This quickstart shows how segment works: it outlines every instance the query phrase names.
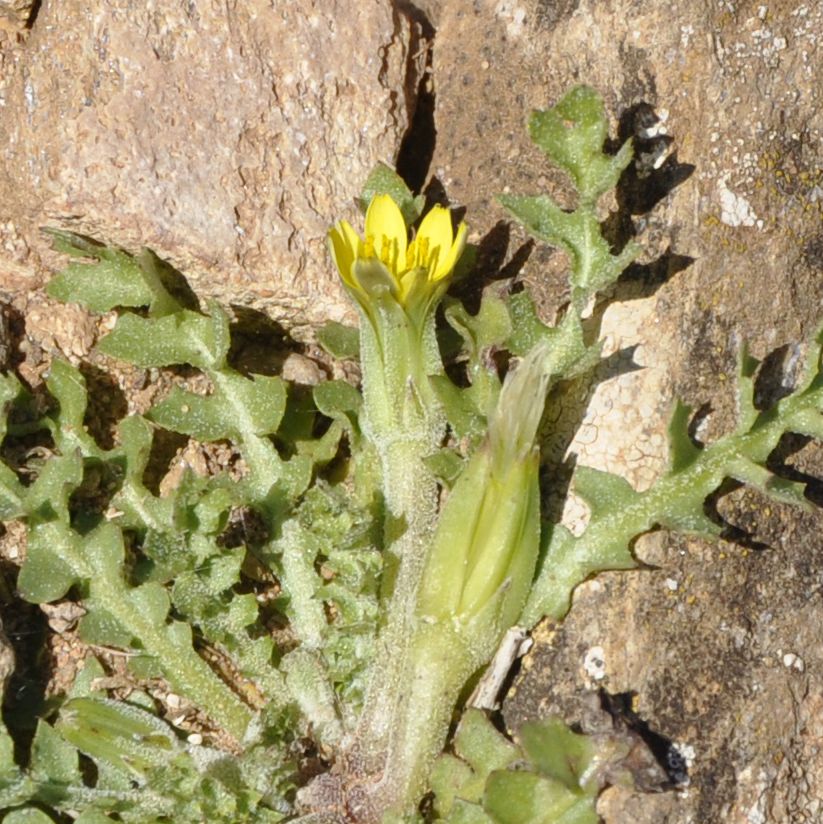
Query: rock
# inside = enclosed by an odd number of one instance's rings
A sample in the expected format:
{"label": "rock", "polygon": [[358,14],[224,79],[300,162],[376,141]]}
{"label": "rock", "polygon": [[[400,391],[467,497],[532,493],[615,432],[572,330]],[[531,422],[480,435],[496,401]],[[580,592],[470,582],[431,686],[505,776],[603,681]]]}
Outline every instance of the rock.
{"label": "rock", "polygon": [[348,313],[327,255],[325,232],[340,217],[354,218],[353,199],[375,162],[392,158],[407,126],[406,83],[414,83],[410,22],[384,1],[364,0],[355,14],[348,2],[270,4],[261,0],[239,4],[99,2],[91,14],[87,3],[69,1],[43,4],[24,46],[19,49],[0,115],[0,138],[3,148],[0,194],[8,220],[0,235],[13,262],[28,266],[29,283],[19,277],[12,284],[35,285],[57,261],[37,229],[45,224],[78,232],[133,250],[147,245],[176,266],[203,292],[235,303],[256,305],[293,328]]}
{"label": "rock", "polygon": [[0,0],[0,20],[5,20],[18,27],[25,26],[29,20],[34,4],[34,0]]}

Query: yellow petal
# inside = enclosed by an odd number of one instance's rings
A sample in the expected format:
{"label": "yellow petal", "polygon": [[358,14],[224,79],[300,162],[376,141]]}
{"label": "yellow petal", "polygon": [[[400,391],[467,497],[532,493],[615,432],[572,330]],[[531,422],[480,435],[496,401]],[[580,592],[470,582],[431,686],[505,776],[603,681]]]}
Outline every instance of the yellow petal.
{"label": "yellow petal", "polygon": [[[423,265],[428,265],[433,256],[442,261],[447,256],[447,250],[451,249],[453,240],[453,233],[450,212],[443,207],[436,204],[426,215],[421,223],[417,233],[418,245],[423,238],[428,239],[428,260],[418,262]],[[430,277],[437,279],[443,275],[439,273],[442,268],[442,263],[435,272],[430,273]],[[440,250],[435,255],[436,249]]]}
{"label": "yellow petal", "polygon": [[425,279],[425,272],[417,268],[411,268],[400,274],[398,278],[400,303],[405,304],[408,296],[417,281],[422,278]]}
{"label": "yellow petal", "polygon": [[459,259],[465,247],[467,231],[467,225],[462,221],[459,226],[455,240],[447,254],[441,254],[438,261],[437,270],[433,276],[433,280],[438,280],[451,272]]}
{"label": "yellow petal", "polygon": [[342,220],[328,232],[329,247],[334,261],[342,278],[351,285],[352,283],[351,267],[357,255],[357,251],[360,240],[356,232],[346,221]]}
{"label": "yellow petal", "polygon": [[401,212],[394,200],[388,195],[376,195],[372,200],[367,211],[365,223],[365,231],[367,238],[373,238],[375,253],[380,256],[383,246],[383,238],[387,239],[391,248],[390,259],[384,261],[393,273],[397,273],[399,269],[405,268],[407,240],[407,228]]}

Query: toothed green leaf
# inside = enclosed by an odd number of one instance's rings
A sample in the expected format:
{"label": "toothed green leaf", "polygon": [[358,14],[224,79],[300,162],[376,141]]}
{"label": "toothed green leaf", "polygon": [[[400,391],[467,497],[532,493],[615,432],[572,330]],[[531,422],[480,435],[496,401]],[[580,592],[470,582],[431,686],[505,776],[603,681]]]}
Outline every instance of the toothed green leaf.
{"label": "toothed green leaf", "polygon": [[468,709],[463,717],[454,740],[454,750],[475,772],[484,777],[496,769],[502,769],[513,763],[518,757],[517,747],[504,736],[496,730],[482,711],[475,709]]}
{"label": "toothed green leaf", "polygon": [[598,824],[598,817],[595,807],[595,798],[570,790],[559,782],[531,772],[497,771],[491,775],[487,783],[483,806],[497,824]]}
{"label": "toothed green leaf", "polygon": [[73,233],[46,228],[56,249],[73,257],[89,259],[89,263],[73,262],[49,282],[46,293],[61,301],[81,303],[94,312],[105,312],[117,307],[139,307],[152,305],[153,314],[165,314],[178,310],[179,306],[162,285],[159,273],[164,265],[152,252],[146,251],[135,257],[121,250],[100,244]]}
{"label": "toothed green leaf", "polygon": [[691,419],[692,409],[677,399],[669,425],[669,471],[674,474],[684,470],[693,464],[701,454],[702,450],[692,440],[688,432],[688,427]]}
{"label": "toothed green leaf", "polygon": [[428,377],[430,384],[437,398],[456,437],[460,439],[465,438],[471,438],[476,439],[482,437],[486,430],[485,416],[479,410],[469,390],[459,388],[447,377],[443,375],[436,375]]}
{"label": "toothed green leaf", "polygon": [[565,787],[575,792],[585,788],[595,793],[598,788],[591,771],[592,763],[596,761],[598,756],[597,747],[589,736],[574,733],[558,718],[548,718],[540,721],[525,723],[518,732],[518,739],[532,764],[539,773],[561,783]]}
{"label": "toothed green leaf", "polygon": [[539,319],[533,300],[527,291],[521,291],[508,296],[508,307],[511,320],[511,333],[505,344],[513,355],[522,357],[538,344],[543,341],[551,342],[559,336],[558,330],[545,324]]}
{"label": "toothed green leaf", "polygon": [[228,349],[227,318],[222,314],[212,318],[189,310],[183,310],[163,317],[144,318],[134,314],[125,314],[119,318],[115,327],[98,345],[98,349],[105,354],[144,367],[157,367],[186,364],[205,369],[220,368],[224,363]]}
{"label": "toothed green leaf", "polygon": [[79,783],[81,779],[77,751],[70,745],[47,723],[41,720],[38,724],[32,744],[30,766],[33,776],[38,780],[55,782],[64,784]]}
{"label": "toothed green leaf", "polygon": [[575,470],[574,479],[574,490],[584,500],[591,510],[591,515],[595,518],[608,511],[615,511],[633,504],[639,495],[628,482],[620,476],[582,465],[578,465]]}
{"label": "toothed green leaf", "polygon": [[250,379],[236,373],[222,373],[219,378],[214,393],[208,396],[197,395],[174,387],[169,396],[150,411],[149,416],[152,421],[167,429],[189,435],[201,441],[208,442],[224,439],[239,439],[252,435],[263,436],[276,432],[282,418],[286,402],[286,391],[282,380],[278,377],[258,376]]}
{"label": "toothed green leaf", "polygon": [[25,494],[24,488],[13,471],[0,461],[0,520],[10,520],[22,516],[25,512],[24,498]]}
{"label": "toothed green leaf", "polygon": [[[478,778],[472,768],[464,760],[445,752],[435,761],[430,780],[431,788],[435,795],[435,808],[438,814],[438,819],[453,820],[449,817],[456,800],[460,798],[471,801],[479,801],[485,782],[485,777]],[[477,788],[474,793],[469,788],[473,783]]]}
{"label": "toothed green leaf", "polygon": [[73,584],[88,574],[88,568],[82,556],[80,535],[59,522],[53,521],[33,526],[29,530],[26,560],[19,574],[17,586],[23,598],[31,603],[47,603],[62,598]]}
{"label": "toothed green leaf", "polygon": [[546,153],[549,158],[572,177],[583,201],[592,203],[601,195],[616,186],[622,172],[631,161],[633,152],[630,142],[625,142],[616,155],[608,155],[603,152],[604,144],[608,134],[608,124],[602,99],[592,88],[580,86],[571,90],[553,107],[544,111],[533,111],[529,121],[529,130],[533,142]]}
{"label": "toothed green leaf", "polygon": [[448,488],[452,487],[461,473],[465,465],[465,459],[454,450],[449,448],[444,448],[425,458],[424,461],[426,465],[438,480]]}
{"label": "toothed green leaf", "polygon": [[505,302],[488,289],[484,292],[478,314],[473,316],[458,301],[451,301],[446,304],[445,317],[448,323],[463,338],[463,349],[467,356],[466,370],[470,386],[462,392],[483,416],[495,406],[501,385],[494,356],[511,334],[511,321]]}
{"label": "toothed green leaf", "polygon": [[581,210],[568,213],[555,204],[549,196],[544,195],[533,197],[504,195],[500,197],[502,204],[534,234],[546,242],[564,249],[571,256],[572,270],[570,276],[571,283],[588,295],[594,294],[614,282],[639,253],[640,248],[637,244],[629,243],[617,254],[612,254],[609,245],[602,234],[598,220],[593,213]]}
{"label": "toothed green leaf", "polygon": [[52,363],[46,382],[47,387],[59,404],[59,411],[55,414],[57,425],[55,432],[55,438],[61,451],[66,452],[76,448],[84,455],[95,455],[101,452],[84,428],[84,420],[87,404],[87,393],[86,382],[80,371],[66,361],[55,359]]}
{"label": "toothed green leaf", "polygon": [[313,397],[319,411],[329,417],[340,421],[350,428],[355,425],[358,416],[362,407],[362,398],[358,390],[346,381],[335,380],[322,383],[313,388]]}

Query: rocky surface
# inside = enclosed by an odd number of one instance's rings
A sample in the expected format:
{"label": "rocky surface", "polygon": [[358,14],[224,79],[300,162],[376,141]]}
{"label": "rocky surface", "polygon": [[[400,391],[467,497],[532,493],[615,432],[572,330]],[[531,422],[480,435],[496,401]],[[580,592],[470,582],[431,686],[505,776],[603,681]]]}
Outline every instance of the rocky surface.
{"label": "rocky surface", "polygon": [[8,39],[0,115],[0,192],[6,216],[0,234],[10,262],[6,279],[12,289],[39,285],[54,259],[38,229],[44,225],[70,229],[128,248],[151,247],[194,280],[202,291],[232,302],[257,305],[292,328],[346,311],[338,295],[330,300],[325,231],[334,218],[353,213],[353,196],[376,161],[392,159],[409,120],[407,87],[414,89],[416,37],[407,18],[381,0],[359,2],[357,16],[343,0],[321,3],[183,3],[104,0],[96,4],[45,1],[28,29]]}
{"label": "rocky surface", "polygon": [[[523,128],[529,109],[547,105],[577,81],[599,88],[621,134],[638,138],[641,170],[621,188],[609,223],[617,236],[636,233],[646,252],[603,320],[613,352],[637,345],[635,360],[646,368],[607,380],[598,388],[573,445],[581,462],[625,473],[638,486],[648,485],[665,462],[664,417],[674,395],[711,411],[698,433],[708,439],[728,428],[734,411],[731,384],[737,348],[745,337],[757,357],[769,356],[773,384],[818,320],[823,289],[823,169],[819,150],[823,125],[823,10],[814,2],[715,0],[701,4],[608,0],[420,0],[416,8],[387,0],[347,3],[234,4],[99,2],[93,14],[80,2],[44,0],[28,29],[26,3],[0,4],[17,10],[0,24],[3,241],[0,280],[30,346],[83,359],[96,327],[60,311],[35,291],[56,261],[36,231],[43,224],[62,226],[131,248],[148,245],[179,267],[201,292],[260,309],[297,331],[348,313],[325,256],[324,233],[331,220],[353,216],[352,197],[375,160],[396,158],[405,134],[404,163],[426,185],[429,195],[463,207],[481,252],[479,277],[520,277],[538,292],[547,317],[563,302],[563,256],[510,227],[493,196],[502,191],[570,196],[565,183],[532,147]],[[676,744],[689,769],[690,786],[654,796],[609,789],[599,807],[609,824],[809,822],[823,818],[821,643],[823,563],[820,510],[801,514],[737,490],[717,505],[729,521],[752,534],[749,543],[708,543],[659,534],[638,541],[637,555],[653,567],[641,573],[607,574],[581,587],[563,627],[544,626],[505,707],[512,725],[535,712],[559,711],[574,722],[593,690],[637,693],[631,707],[650,729]],[[815,445],[792,442],[784,452],[797,471],[823,478],[823,458]],[[426,62],[424,36],[433,36],[430,86],[417,84]],[[574,408],[562,420],[571,430],[581,419]],[[412,124],[415,89],[425,89]]]}

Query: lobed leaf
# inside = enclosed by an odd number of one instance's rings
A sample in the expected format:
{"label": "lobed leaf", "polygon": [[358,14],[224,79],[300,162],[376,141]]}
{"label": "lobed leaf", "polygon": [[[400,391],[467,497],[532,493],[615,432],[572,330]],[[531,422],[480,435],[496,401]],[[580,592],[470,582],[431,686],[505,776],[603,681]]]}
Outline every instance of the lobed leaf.
{"label": "lobed leaf", "polygon": [[614,282],[639,253],[640,247],[631,241],[618,254],[612,254],[610,247],[603,235],[598,221],[594,213],[582,209],[570,212],[564,211],[547,195],[531,197],[523,196],[501,195],[500,201],[528,230],[541,239],[566,251],[571,259],[570,282],[588,296],[595,294]]}
{"label": "lobed leaf", "polygon": [[227,319],[223,313],[213,316],[207,316],[187,309],[159,317],[144,318],[134,314],[120,316],[114,328],[100,343],[97,348],[105,354],[144,367],[159,367],[186,364],[204,369],[216,369],[224,365],[228,349]]}
{"label": "lobed leaf", "polygon": [[592,203],[603,194],[616,186],[622,172],[631,161],[633,152],[631,142],[625,142],[616,155],[606,155],[603,150],[608,133],[608,124],[602,99],[592,88],[579,86],[569,92],[553,107],[544,111],[534,111],[529,121],[529,132],[534,143],[546,153],[549,158],[572,177],[584,203]]}
{"label": "lobed leaf", "polygon": [[122,250],[104,245],[70,232],[48,228],[44,232],[51,237],[55,249],[76,258],[86,258],[89,263],[73,262],[50,281],[45,290],[50,296],[61,301],[81,303],[94,312],[106,312],[117,307],[137,307],[150,306],[153,315],[167,314],[180,308],[177,302],[164,287],[160,273],[166,265],[147,249],[135,257]]}
{"label": "lobed leaf", "polygon": [[276,432],[281,422],[286,403],[286,388],[281,378],[270,376],[255,376],[251,379],[232,372],[224,372],[217,378],[213,394],[208,396],[199,395],[174,387],[167,398],[151,409],[149,419],[167,429],[188,435],[204,442],[226,439],[241,440],[250,436],[263,436]]}

